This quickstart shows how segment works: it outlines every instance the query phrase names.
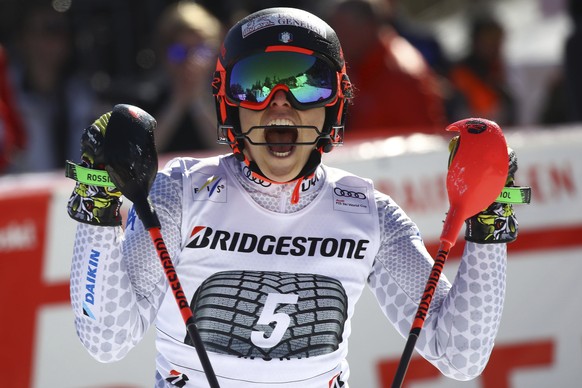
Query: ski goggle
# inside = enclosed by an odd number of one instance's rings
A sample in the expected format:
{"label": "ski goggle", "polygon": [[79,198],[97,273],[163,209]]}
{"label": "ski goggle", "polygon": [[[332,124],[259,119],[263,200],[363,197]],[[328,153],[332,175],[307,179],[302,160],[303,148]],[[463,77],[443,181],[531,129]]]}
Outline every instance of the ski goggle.
{"label": "ski goggle", "polygon": [[287,91],[290,102],[296,109],[306,109],[331,105],[336,101],[338,94],[339,75],[329,60],[307,52],[285,51],[267,51],[245,57],[234,64],[227,75],[225,92],[230,104],[253,110],[261,110],[266,108],[274,92],[281,90]]}

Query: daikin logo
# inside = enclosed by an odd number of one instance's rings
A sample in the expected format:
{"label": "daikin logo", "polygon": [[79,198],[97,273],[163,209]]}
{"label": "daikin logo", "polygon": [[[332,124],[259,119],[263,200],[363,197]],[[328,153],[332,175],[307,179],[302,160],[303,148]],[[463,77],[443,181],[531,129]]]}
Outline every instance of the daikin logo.
{"label": "daikin logo", "polygon": [[94,315],[91,310],[95,303],[95,293],[97,278],[97,274],[99,263],[100,252],[95,250],[91,250],[87,268],[86,277],[85,294],[83,304],[83,314],[90,317],[90,318],[95,319]]}

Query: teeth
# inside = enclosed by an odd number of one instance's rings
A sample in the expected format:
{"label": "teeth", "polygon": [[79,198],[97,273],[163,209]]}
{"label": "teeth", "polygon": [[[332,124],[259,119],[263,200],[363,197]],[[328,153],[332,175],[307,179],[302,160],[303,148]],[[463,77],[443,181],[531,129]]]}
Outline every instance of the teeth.
{"label": "teeth", "polygon": [[291,152],[292,151],[283,152],[279,152],[271,151],[273,155],[277,156],[278,157],[284,157],[288,156]]}
{"label": "teeth", "polygon": [[[294,122],[286,118],[275,118],[277,119],[273,119],[267,123],[267,126],[292,126],[290,127],[296,126]],[[269,147],[271,154],[275,156],[275,157],[284,158],[288,156],[292,153],[292,150],[286,151],[277,151]]]}
{"label": "teeth", "polygon": [[271,120],[271,121],[267,123],[267,126],[293,126],[294,124],[291,120],[282,118],[278,118],[278,119]]}

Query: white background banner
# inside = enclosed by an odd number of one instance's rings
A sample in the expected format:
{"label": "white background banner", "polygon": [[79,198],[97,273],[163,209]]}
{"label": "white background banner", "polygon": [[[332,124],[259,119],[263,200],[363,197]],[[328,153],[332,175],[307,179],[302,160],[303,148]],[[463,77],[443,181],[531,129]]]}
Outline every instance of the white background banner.
{"label": "white background banner", "polygon": [[[516,179],[517,184],[532,186],[532,205],[516,207],[520,228],[520,239],[509,246],[508,280],[507,296],[500,332],[489,364],[482,376],[471,382],[456,382],[440,376],[437,370],[424,361],[413,358],[405,382],[406,386],[417,388],[464,387],[468,388],[575,387],[582,381],[582,305],[578,299],[578,278],[582,272],[582,128],[564,128],[559,130],[526,129],[506,134],[509,143],[517,152],[520,167]],[[0,178],[0,293],[2,312],[0,331],[3,335],[0,367],[3,385],[42,388],[153,387],[155,353],[152,329],[146,339],[123,360],[113,364],[101,364],[93,360],[83,348],[76,336],[68,298],[68,279],[75,224],[66,214],[66,202],[74,183],[57,174],[9,176]],[[448,204],[445,188],[446,167],[448,156],[447,143],[452,134],[446,133],[446,138],[420,136],[356,142],[339,148],[324,157],[326,163],[373,179],[378,189],[391,195],[419,226],[429,249],[434,253]],[[349,353],[352,372],[349,385],[356,388],[389,387],[405,342],[384,318],[371,294],[367,290],[356,308]],[[459,240],[445,266],[445,275],[454,278],[463,241]]]}

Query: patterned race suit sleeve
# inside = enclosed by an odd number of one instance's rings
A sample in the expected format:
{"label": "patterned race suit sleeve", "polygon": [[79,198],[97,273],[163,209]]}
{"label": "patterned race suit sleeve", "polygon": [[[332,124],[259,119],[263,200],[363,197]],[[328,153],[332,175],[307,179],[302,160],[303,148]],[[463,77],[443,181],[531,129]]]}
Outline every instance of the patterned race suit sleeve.
{"label": "patterned race suit sleeve", "polygon": [[[155,318],[158,309],[163,299],[166,286],[166,279],[149,235],[131,209],[124,233],[120,227],[99,227],[80,223],[77,228],[71,271],[71,301],[75,316],[75,322],[79,338],[92,356],[102,362],[113,362],[121,359],[140,341]],[[150,196],[162,225],[163,235],[168,251],[175,262],[181,239],[180,234],[182,186],[182,178],[171,179],[171,171],[166,174],[158,174]]]}
{"label": "patterned race suit sleeve", "polygon": [[[505,289],[506,244],[490,244],[484,245],[466,242],[456,278],[452,284],[442,275],[422,331],[415,349],[439,369],[444,375],[459,380],[473,379],[482,372],[489,358],[499,326]],[[384,313],[402,335],[407,337],[422,294],[432,267],[432,259],[424,246],[417,228],[398,206],[389,197],[377,192],[376,196],[380,217],[380,228],[383,239],[368,282]]]}

